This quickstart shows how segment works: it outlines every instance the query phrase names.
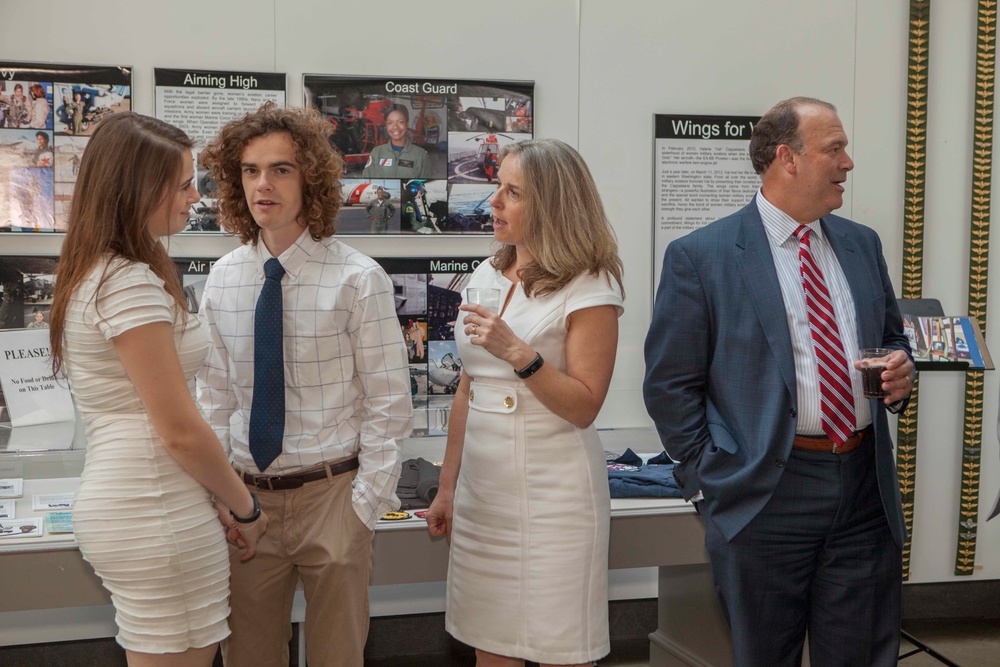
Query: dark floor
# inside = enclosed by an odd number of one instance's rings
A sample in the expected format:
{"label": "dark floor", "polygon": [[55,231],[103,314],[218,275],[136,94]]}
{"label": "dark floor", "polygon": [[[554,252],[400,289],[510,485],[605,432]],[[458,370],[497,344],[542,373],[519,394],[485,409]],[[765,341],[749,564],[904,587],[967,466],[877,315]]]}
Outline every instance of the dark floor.
{"label": "dark floor", "polygon": [[[1000,579],[976,582],[913,585],[904,587],[903,606],[904,630],[961,667],[1000,667]],[[475,659],[472,649],[452,639],[444,630],[443,613],[372,618],[366,650],[365,667],[474,667]],[[126,667],[125,654],[112,639],[96,640],[25,646],[0,647],[0,667]],[[612,653],[599,663],[600,667],[636,667],[648,664],[649,650],[648,635],[656,629],[656,599],[614,601],[608,606]],[[942,664],[925,652],[904,658],[900,667],[938,667]],[[293,634],[290,649],[292,666],[297,664],[297,637]],[[901,656],[914,648],[904,641]],[[222,667],[221,656],[215,664]]]}
{"label": "dark floor", "polygon": [[[904,623],[904,628],[918,640],[961,667],[997,667],[1000,663],[1000,619],[922,619]],[[630,640],[623,642],[613,642],[611,655],[599,662],[600,667],[639,667],[648,665],[649,649],[648,640]],[[451,658],[443,656],[431,656],[419,658],[411,657],[390,658],[365,662],[365,667],[474,667],[474,658],[470,656]],[[939,667],[943,664],[924,651],[905,658],[899,663],[900,667]],[[913,650],[914,646],[904,641],[901,647],[901,656]]]}
{"label": "dark floor", "polygon": [[[904,622],[904,629],[922,642],[962,667],[995,667],[1000,664],[1000,619],[921,619]],[[85,642],[4,648],[0,649],[0,667],[125,667],[126,663],[123,651],[111,640],[95,640]],[[475,657],[468,648],[459,645],[446,653],[367,659],[364,667],[474,667]],[[599,663],[600,667],[636,667],[648,665],[649,645],[643,638],[613,641],[611,655]],[[924,652],[904,658],[900,663],[901,667],[941,667],[941,663]],[[901,651],[904,655],[915,647],[904,641]],[[215,663],[221,667],[221,657]]]}

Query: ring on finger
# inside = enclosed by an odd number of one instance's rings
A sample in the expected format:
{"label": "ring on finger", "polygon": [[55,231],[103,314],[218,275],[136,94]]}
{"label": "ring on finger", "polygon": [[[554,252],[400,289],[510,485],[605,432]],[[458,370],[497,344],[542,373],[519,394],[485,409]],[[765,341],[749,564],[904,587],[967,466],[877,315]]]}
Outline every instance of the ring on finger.
{"label": "ring on finger", "polygon": [[471,325],[471,329],[474,334],[476,332],[478,328],[478,324],[475,324],[475,323]]}

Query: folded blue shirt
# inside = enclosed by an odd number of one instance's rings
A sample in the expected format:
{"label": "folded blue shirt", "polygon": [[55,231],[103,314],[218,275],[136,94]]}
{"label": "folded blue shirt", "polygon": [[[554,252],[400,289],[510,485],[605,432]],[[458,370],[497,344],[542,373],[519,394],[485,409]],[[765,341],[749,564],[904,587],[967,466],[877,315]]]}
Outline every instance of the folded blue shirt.
{"label": "folded blue shirt", "polygon": [[638,498],[643,497],[666,498],[681,498],[682,494],[673,475],[674,464],[664,452],[652,458],[645,465],[640,457],[629,448],[620,457],[609,463],[608,473],[610,493],[611,498]]}

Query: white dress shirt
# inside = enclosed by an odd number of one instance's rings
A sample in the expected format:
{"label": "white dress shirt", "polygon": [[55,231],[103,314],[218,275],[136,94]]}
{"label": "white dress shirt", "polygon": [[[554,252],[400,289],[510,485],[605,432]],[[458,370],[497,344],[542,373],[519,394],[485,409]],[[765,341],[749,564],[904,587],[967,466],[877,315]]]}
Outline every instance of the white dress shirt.
{"label": "white dress shirt", "polygon": [[[822,428],[818,369],[808,319],[799,266],[799,242],[795,233],[800,224],[768,201],[759,189],[756,200],[761,219],[766,231],[785,306],[788,328],[792,344],[796,375],[797,431],[798,435],[824,435]],[[872,422],[869,400],[863,397],[860,373],[854,369],[854,362],[860,359],[855,306],[851,291],[842,268],[832,248],[826,239],[819,221],[814,221],[806,225],[812,230],[810,242],[811,253],[824,277],[833,305],[851,380],[856,419],[855,430],[861,430]]]}
{"label": "white dress shirt", "polygon": [[[395,491],[400,472],[400,441],[410,433],[412,421],[408,359],[394,305],[392,281],[374,260],[331,237],[315,242],[306,230],[278,259],[287,273],[282,279],[286,414],[282,454],[266,469],[268,474],[285,475],[358,454],[361,465],[353,485],[353,506],[358,516],[370,529],[385,512],[400,506]],[[206,364],[198,375],[198,401],[236,468],[254,474],[259,472],[250,453],[248,431],[254,379],[254,311],[264,280],[263,263],[272,257],[263,243],[242,246],[216,262],[207,280],[199,311],[213,344]]]}

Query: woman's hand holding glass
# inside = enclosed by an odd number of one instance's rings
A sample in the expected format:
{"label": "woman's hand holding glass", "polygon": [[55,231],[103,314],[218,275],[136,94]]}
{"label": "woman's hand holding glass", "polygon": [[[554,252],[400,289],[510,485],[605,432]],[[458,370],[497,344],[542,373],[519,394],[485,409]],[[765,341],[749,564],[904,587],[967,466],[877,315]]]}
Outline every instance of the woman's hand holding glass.
{"label": "woman's hand holding glass", "polygon": [[485,349],[492,355],[509,363],[515,368],[521,368],[530,363],[535,357],[536,352],[521,340],[499,316],[482,305],[464,304],[458,310],[468,313],[462,320],[466,335],[470,336],[470,342]]}

